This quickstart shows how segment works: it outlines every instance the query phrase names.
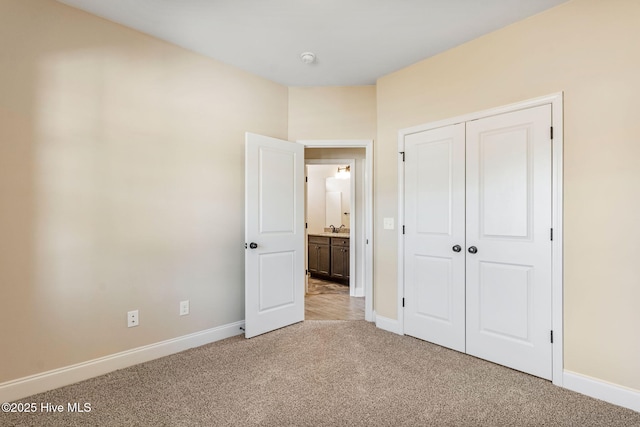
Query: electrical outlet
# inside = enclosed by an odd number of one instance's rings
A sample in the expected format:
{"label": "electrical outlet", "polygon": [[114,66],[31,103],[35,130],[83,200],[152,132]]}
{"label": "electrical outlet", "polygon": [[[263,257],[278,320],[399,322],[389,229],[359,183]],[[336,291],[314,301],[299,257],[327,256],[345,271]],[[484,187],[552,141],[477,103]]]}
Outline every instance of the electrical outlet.
{"label": "electrical outlet", "polygon": [[179,312],[180,316],[188,315],[189,313],[189,300],[185,300],[180,302],[180,308]]}
{"label": "electrical outlet", "polygon": [[127,326],[130,327],[134,327],[139,325],[139,314],[138,310],[133,310],[135,311],[129,311],[127,314]]}

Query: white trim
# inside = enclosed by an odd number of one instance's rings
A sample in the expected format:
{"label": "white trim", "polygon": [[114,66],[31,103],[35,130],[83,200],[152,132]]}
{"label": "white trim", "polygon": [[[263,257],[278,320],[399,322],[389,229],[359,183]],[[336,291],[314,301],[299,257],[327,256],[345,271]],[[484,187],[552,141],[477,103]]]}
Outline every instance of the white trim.
{"label": "white trim", "polygon": [[0,402],[8,402],[71,384],[108,373],[117,370],[138,364],[231,337],[243,333],[244,320],[202,331],[140,347],[72,365],[17,379],[0,384]]}
{"label": "white trim", "polygon": [[376,327],[396,334],[403,335],[403,331],[401,325],[399,321],[395,319],[390,319],[376,314],[376,319],[375,321]]}
{"label": "white trim", "polygon": [[[552,201],[553,205],[552,224],[554,237],[552,243],[552,328],[554,332],[554,338],[552,364],[553,385],[563,386],[563,344],[564,340],[563,331],[563,156],[563,92],[554,94],[482,111],[398,130],[398,151],[403,153],[405,147],[404,140],[407,135],[442,127],[538,106],[550,104],[552,109],[552,124],[554,131],[552,154]],[[399,214],[398,241],[398,286],[397,293],[398,319],[402,334],[404,333],[402,299],[404,295],[404,247],[401,226],[404,222],[404,162],[399,154],[398,165],[398,210]]]}
{"label": "white trim", "polygon": [[[511,112],[530,108],[542,105],[552,104],[552,106],[558,106],[562,107],[563,92],[560,92],[527,100],[489,109],[462,115],[433,122],[429,122],[424,124],[402,129],[398,133],[399,137],[437,128],[470,121]],[[558,109],[561,115],[562,108]],[[560,101],[560,105],[555,103]]]}
{"label": "white trim", "polygon": [[365,148],[364,192],[365,199],[364,200],[365,224],[364,228],[365,268],[364,280],[365,288],[365,321],[374,322],[373,307],[373,140],[296,140],[308,148]]}
{"label": "white trim", "polygon": [[563,345],[564,341],[563,312],[563,268],[564,264],[563,257],[563,145],[563,93],[558,93],[550,97],[552,112],[552,125],[554,130],[552,150],[552,226],[554,233],[552,245],[552,329],[554,334],[552,377],[553,384],[563,387]]}
{"label": "white trim", "polygon": [[640,412],[640,391],[635,390],[580,374],[565,370],[563,375],[564,379],[563,382],[564,388],[598,399],[639,412]]}
{"label": "white trim", "polygon": [[404,334],[404,306],[403,306],[405,282],[404,281],[404,236],[403,229],[405,221],[404,203],[405,185],[404,179],[405,175],[404,165],[405,167],[404,156],[404,135],[399,135],[399,140],[398,144],[399,150],[397,162],[398,178],[398,224],[397,231],[398,235],[397,256],[397,302],[397,318],[401,334]]}

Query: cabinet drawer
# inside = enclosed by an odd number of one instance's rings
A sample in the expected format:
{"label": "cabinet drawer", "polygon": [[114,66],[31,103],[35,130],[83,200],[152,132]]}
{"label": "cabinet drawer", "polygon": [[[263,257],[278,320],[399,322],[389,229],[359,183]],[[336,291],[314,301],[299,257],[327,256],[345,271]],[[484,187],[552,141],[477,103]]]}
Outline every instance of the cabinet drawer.
{"label": "cabinet drawer", "polygon": [[348,238],[331,238],[331,245],[334,246],[349,246],[350,239]]}
{"label": "cabinet drawer", "polygon": [[308,238],[308,242],[311,244],[318,244],[329,245],[330,241],[330,237],[310,236]]}

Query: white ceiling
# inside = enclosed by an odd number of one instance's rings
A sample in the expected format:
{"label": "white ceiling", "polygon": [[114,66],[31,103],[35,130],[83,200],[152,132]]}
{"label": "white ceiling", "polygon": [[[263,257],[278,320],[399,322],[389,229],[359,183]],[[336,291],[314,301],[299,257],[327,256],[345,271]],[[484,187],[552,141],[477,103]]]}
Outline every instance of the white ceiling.
{"label": "white ceiling", "polygon": [[[568,0],[69,0],[57,0],[70,5],[288,86],[361,85],[374,84],[377,78],[559,4]],[[300,59],[300,53],[312,50],[317,56],[316,64],[306,65]]]}

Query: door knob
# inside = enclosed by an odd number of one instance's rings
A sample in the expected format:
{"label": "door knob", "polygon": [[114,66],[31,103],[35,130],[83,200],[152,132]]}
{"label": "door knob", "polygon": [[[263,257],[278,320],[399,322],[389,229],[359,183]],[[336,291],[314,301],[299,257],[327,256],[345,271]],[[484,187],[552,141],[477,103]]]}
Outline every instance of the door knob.
{"label": "door knob", "polygon": [[256,249],[258,247],[257,243],[253,242],[251,242],[249,246],[252,249]]}
{"label": "door knob", "polygon": [[461,252],[461,248],[462,249],[460,245],[456,245],[452,247],[452,250],[455,252]]}
{"label": "door knob", "polygon": [[468,252],[472,254],[476,254],[478,251],[478,249],[474,246],[472,246],[468,248]]}

